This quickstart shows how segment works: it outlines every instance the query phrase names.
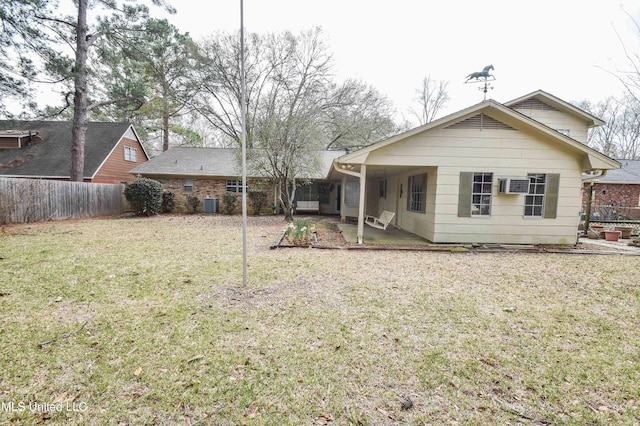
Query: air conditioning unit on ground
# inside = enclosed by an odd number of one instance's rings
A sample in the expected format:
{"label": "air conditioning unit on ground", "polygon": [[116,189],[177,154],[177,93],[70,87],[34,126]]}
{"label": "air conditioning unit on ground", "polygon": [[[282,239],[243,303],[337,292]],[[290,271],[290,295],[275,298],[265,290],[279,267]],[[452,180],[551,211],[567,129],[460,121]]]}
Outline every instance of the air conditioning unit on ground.
{"label": "air conditioning unit on ground", "polygon": [[506,194],[527,194],[529,190],[530,179],[526,177],[511,177],[509,178],[505,178],[499,179],[499,192]]}

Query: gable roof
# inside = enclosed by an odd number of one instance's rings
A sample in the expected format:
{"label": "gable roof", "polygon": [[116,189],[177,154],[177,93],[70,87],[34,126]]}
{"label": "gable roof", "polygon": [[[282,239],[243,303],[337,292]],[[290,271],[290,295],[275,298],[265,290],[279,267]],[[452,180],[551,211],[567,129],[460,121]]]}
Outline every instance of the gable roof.
{"label": "gable roof", "polygon": [[[19,148],[0,149],[0,176],[15,177],[70,178],[71,158],[72,123],[65,121],[28,121],[0,120],[0,132],[5,133],[9,130],[37,133],[39,141]],[[85,146],[85,162],[83,175],[85,179],[94,177],[110,154],[124,136],[130,131],[139,140],[131,124],[123,122],[112,123],[106,122],[88,122]],[[147,154],[143,147],[144,155],[148,158]]]}
{"label": "gable roof", "polygon": [[[176,147],[168,150],[131,170],[130,174],[139,174],[145,176],[206,177],[236,177],[241,175],[242,171],[239,165],[240,153],[238,149],[232,148],[210,148]],[[309,178],[320,179],[326,177],[334,158],[344,154],[344,151],[320,151],[320,158],[322,166],[320,171]]]}
{"label": "gable roof", "polygon": [[504,105],[513,109],[530,108],[543,108],[547,107],[552,109],[559,110],[574,116],[587,123],[588,127],[604,126],[605,122],[599,118],[555,96],[541,90],[538,90],[528,94],[504,103]]}
{"label": "gable roof", "polygon": [[526,128],[534,130],[547,136],[573,150],[585,155],[584,170],[599,169],[615,169],[620,168],[620,164],[615,160],[583,144],[578,141],[555,130],[505,105],[499,103],[494,100],[490,99],[477,104],[397,135],[336,159],[336,163],[365,164],[369,153],[420,133],[436,128],[440,128],[457,125],[466,121],[471,125],[475,125],[481,121],[481,117],[476,120],[475,116],[489,117],[490,126],[500,126]]}
{"label": "gable roof", "polygon": [[640,160],[619,159],[621,160],[616,160],[622,164],[622,168],[608,171],[605,176],[596,180],[596,183],[609,183],[632,184],[640,184]]}

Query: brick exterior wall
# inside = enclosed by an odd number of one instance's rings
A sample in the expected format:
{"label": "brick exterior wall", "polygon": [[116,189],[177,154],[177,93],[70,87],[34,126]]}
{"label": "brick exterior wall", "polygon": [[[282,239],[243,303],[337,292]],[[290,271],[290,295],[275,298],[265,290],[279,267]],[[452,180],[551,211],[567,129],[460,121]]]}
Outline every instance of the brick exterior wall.
{"label": "brick exterior wall", "polygon": [[[186,203],[188,196],[196,196],[200,201],[198,212],[204,212],[204,198],[218,198],[219,210],[221,212],[223,200],[222,196],[226,191],[227,178],[199,179],[194,178],[192,192],[185,192],[184,187],[184,179],[180,178],[155,178],[151,178],[158,181],[162,184],[164,192],[173,192],[175,197],[176,206],[174,211],[179,212],[187,212],[188,210]],[[266,191],[267,195],[266,207],[261,214],[272,213],[271,207],[274,203],[274,192],[272,186],[263,181],[248,179],[247,182],[250,190],[259,189]],[[238,200],[236,213],[240,213],[241,205],[241,193],[237,193]],[[247,209],[249,215],[255,214],[249,199]]]}
{"label": "brick exterior wall", "polygon": [[[592,215],[597,214],[602,219],[610,218],[615,220],[619,217],[640,220],[640,184],[620,184],[594,183],[593,188],[592,209],[591,207]],[[588,188],[586,185],[583,194],[583,205],[586,205],[588,194]]]}

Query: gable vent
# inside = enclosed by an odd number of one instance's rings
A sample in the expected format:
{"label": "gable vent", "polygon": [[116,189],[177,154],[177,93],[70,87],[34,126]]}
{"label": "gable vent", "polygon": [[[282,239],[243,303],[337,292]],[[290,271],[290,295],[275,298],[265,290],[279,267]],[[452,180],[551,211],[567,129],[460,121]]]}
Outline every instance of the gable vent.
{"label": "gable vent", "polygon": [[558,111],[557,109],[537,99],[533,98],[521,102],[510,107],[513,109],[524,109],[535,110],[554,111]]}
{"label": "gable vent", "polygon": [[516,130],[508,125],[502,122],[484,114],[479,114],[453,124],[445,128],[448,129],[476,129],[483,130],[481,129],[498,130]]}

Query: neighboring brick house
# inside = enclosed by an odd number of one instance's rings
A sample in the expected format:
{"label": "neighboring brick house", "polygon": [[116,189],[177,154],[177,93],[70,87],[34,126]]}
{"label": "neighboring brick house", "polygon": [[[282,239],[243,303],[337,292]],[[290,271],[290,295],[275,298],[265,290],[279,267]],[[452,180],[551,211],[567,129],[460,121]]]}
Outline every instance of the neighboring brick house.
{"label": "neighboring brick house", "polygon": [[[241,171],[237,169],[238,159],[237,149],[178,147],[168,150],[153,158],[149,162],[130,170],[130,173],[138,177],[145,177],[159,181],[163,186],[163,190],[174,193],[177,211],[187,211],[187,197],[194,196],[201,200],[200,208],[203,209],[204,199],[209,198],[217,199],[221,204],[222,196],[225,192],[237,193],[240,197],[242,190]],[[266,189],[263,182],[248,179],[249,189]],[[269,206],[273,203],[273,191],[267,190]]]}
{"label": "neighboring brick house", "polygon": [[[222,209],[222,197],[225,192],[237,193],[239,198],[242,192],[242,172],[239,166],[240,155],[238,149],[222,148],[210,148],[176,147],[164,152],[146,163],[129,170],[132,175],[154,179],[162,183],[163,189],[174,193],[177,211],[186,211],[187,196],[195,196],[201,200],[200,209],[202,210],[205,198],[217,199],[219,208]],[[330,185],[326,182],[326,176],[334,158],[345,153],[341,151],[322,151],[321,156],[325,166],[314,179],[324,181],[298,188],[296,200],[320,199],[321,213],[336,213],[336,197],[319,197],[317,188]],[[277,194],[275,186],[269,182],[264,176],[247,176],[248,190],[258,189],[263,190],[267,193],[267,205],[270,211],[275,202]]]}
{"label": "neighboring brick house", "polygon": [[[27,121],[1,120],[0,125],[0,177],[49,179],[54,180],[70,180],[71,163],[72,123],[63,121]],[[133,126],[129,123],[89,122],[87,129],[85,145],[84,181],[96,183],[116,183],[131,182],[135,179],[128,173],[131,168],[146,162],[149,158]]]}
{"label": "neighboring brick house", "polygon": [[[591,214],[591,219],[608,220],[624,220],[629,219],[640,220],[640,160],[624,160],[618,160],[622,165],[622,169],[617,169],[609,170],[604,177],[597,179],[593,183]],[[583,194],[583,205],[586,205],[588,197],[588,188],[589,184],[585,184],[585,190]]]}

